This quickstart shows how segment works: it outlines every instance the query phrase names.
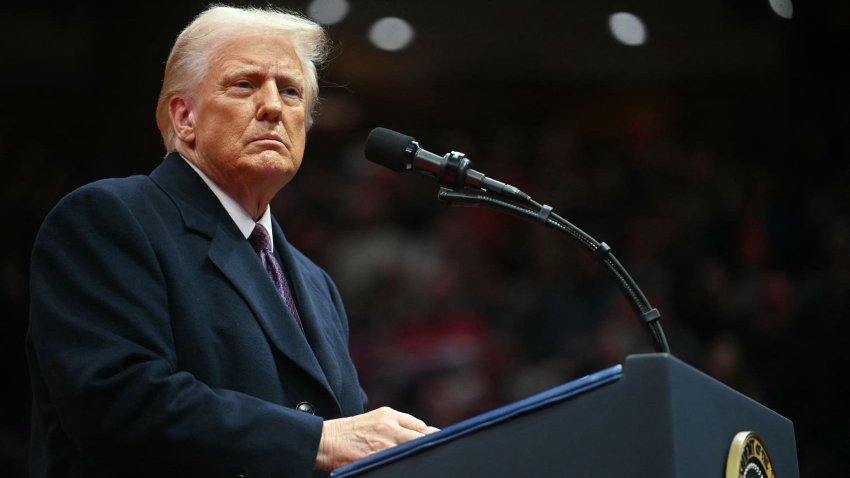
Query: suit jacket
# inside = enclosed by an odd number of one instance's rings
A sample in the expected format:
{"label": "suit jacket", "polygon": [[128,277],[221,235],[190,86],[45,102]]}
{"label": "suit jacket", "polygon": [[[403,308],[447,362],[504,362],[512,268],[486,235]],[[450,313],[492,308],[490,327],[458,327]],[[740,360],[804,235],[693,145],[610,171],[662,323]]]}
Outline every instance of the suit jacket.
{"label": "suit jacket", "polygon": [[33,477],[122,476],[186,476],[315,477],[314,466],[323,420],[362,413],[366,401],[348,351],[348,322],[338,291],[328,275],[288,243],[277,221],[272,222],[275,250],[287,274],[303,323],[303,333],[290,315],[254,251],[212,192],[178,154],[170,154],[151,175],[105,180],[82,187],[63,199],[45,220],[35,242],[31,266],[31,312],[27,348],[33,390],[32,465]]}

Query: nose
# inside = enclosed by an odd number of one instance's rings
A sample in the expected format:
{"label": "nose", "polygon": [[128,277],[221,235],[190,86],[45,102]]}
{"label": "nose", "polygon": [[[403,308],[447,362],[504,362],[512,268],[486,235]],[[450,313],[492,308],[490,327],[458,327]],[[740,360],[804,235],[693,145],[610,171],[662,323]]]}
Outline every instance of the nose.
{"label": "nose", "polygon": [[257,93],[257,119],[263,121],[276,122],[280,121],[282,113],[282,101],[275,81],[266,81]]}

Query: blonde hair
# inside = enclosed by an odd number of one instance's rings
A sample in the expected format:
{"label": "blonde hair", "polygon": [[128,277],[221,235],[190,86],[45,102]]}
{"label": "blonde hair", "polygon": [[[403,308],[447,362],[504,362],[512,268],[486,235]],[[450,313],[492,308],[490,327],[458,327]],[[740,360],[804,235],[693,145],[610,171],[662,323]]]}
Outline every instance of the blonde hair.
{"label": "blonde hair", "polygon": [[178,36],[166,62],[165,72],[156,110],[156,121],[167,151],[176,149],[174,132],[170,121],[168,101],[176,94],[190,94],[199,85],[207,70],[211,56],[219,46],[232,39],[250,35],[265,34],[286,36],[291,42],[300,61],[305,78],[305,97],[307,102],[306,128],[312,126],[312,114],[318,99],[318,81],[316,65],[322,63],[326,58],[328,50],[328,39],[321,26],[296,14],[272,9],[246,9],[223,6],[211,6],[192,21]]}

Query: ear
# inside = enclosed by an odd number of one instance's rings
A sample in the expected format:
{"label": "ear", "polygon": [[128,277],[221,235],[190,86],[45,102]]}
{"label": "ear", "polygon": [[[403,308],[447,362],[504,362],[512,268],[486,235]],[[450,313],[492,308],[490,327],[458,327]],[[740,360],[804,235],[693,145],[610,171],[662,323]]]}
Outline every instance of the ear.
{"label": "ear", "polygon": [[192,103],[187,97],[180,95],[174,95],[169,100],[168,105],[168,109],[171,125],[177,138],[187,144],[192,145],[195,138],[195,114]]}

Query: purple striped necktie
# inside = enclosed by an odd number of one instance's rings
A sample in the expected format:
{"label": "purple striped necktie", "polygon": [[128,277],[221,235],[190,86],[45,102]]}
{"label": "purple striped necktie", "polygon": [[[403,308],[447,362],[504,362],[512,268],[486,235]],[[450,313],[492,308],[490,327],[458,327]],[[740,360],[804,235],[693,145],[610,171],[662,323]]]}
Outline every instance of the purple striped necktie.
{"label": "purple striped necktie", "polygon": [[251,244],[259,256],[260,260],[287,308],[295,319],[299,326],[303,330],[303,326],[290,289],[287,282],[281,266],[272,252],[270,239],[268,233],[262,225],[257,224],[248,239]]}

